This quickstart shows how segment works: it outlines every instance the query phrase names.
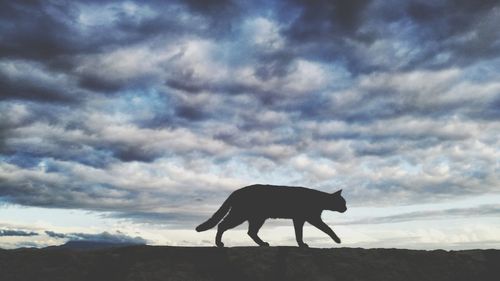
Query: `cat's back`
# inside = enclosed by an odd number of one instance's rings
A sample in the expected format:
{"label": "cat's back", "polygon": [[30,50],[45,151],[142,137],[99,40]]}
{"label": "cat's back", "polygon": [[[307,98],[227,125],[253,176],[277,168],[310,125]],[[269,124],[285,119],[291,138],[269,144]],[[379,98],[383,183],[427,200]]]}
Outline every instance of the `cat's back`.
{"label": "cat's back", "polygon": [[248,186],[244,187],[237,190],[233,193],[235,197],[247,201],[252,201],[256,200],[262,203],[269,201],[270,202],[277,202],[295,201],[299,201],[304,200],[308,198],[318,196],[320,191],[318,191],[303,187],[289,186],[266,185],[262,184],[255,184]]}

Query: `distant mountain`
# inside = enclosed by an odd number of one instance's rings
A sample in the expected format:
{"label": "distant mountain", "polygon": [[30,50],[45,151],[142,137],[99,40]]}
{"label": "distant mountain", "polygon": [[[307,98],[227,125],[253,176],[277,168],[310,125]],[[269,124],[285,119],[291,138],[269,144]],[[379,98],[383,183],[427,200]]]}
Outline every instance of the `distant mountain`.
{"label": "distant mountain", "polygon": [[[373,249],[345,248],[323,249],[287,247],[244,247],[232,248],[136,246],[103,248],[93,251],[83,251],[70,247],[76,243],[70,243],[66,246],[62,246],[56,251],[49,249],[24,249],[0,251],[0,280],[33,281],[41,280],[64,281],[104,280],[108,281],[147,280],[151,281],[160,280],[227,280],[244,281],[275,280],[338,280],[347,281],[351,280],[418,281],[495,281],[500,280],[500,250],[434,251],[423,251],[396,249]],[[80,247],[82,242],[75,245]]]}
{"label": "distant mountain", "polygon": [[69,241],[62,245],[56,246],[51,246],[47,248],[56,249],[63,249],[84,250],[90,250],[110,248],[133,246],[141,245],[141,244],[126,242],[112,242],[102,241],[82,240],[72,240],[74,241]]}

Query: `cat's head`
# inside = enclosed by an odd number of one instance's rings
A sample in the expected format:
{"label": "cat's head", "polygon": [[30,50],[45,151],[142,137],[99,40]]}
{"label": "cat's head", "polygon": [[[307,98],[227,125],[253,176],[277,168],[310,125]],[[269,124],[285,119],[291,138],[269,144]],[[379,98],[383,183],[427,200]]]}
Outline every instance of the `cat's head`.
{"label": "cat's head", "polygon": [[343,213],[347,210],[346,204],[346,200],[342,197],[341,192],[342,194],[342,189],[331,194],[330,195],[330,210],[335,211],[337,211]]}

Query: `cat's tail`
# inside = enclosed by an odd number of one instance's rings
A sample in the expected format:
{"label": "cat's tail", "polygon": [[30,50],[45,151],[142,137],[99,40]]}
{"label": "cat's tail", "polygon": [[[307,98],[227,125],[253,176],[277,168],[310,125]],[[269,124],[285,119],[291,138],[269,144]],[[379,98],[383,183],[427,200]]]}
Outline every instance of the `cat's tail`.
{"label": "cat's tail", "polygon": [[232,196],[229,196],[218,210],[214,213],[212,217],[205,222],[196,227],[196,231],[199,232],[207,230],[213,227],[218,224],[218,222],[222,220],[226,214],[227,214],[231,207]]}

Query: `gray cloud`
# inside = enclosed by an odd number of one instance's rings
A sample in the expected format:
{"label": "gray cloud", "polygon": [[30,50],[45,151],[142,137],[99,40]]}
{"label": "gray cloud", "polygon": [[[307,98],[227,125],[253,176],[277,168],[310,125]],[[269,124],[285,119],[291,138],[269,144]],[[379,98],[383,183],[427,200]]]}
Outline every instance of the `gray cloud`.
{"label": "gray cloud", "polygon": [[19,230],[4,229],[0,229],[0,237],[5,236],[35,236],[39,235],[38,233],[29,231]]}
{"label": "gray cloud", "polygon": [[68,236],[67,234],[54,232],[55,231],[45,231],[45,233],[49,236],[53,238],[61,238],[59,239],[67,238]]}

